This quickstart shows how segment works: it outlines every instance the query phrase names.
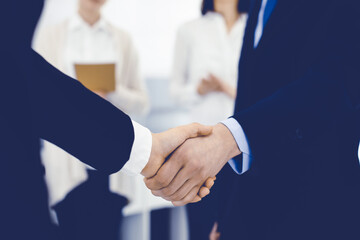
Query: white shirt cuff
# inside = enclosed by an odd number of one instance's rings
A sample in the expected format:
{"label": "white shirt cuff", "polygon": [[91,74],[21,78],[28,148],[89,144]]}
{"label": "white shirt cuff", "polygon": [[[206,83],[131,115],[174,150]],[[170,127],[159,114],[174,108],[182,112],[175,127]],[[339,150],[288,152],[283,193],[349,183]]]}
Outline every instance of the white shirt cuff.
{"label": "white shirt cuff", "polygon": [[148,162],[150,157],[152,146],[152,136],[150,131],[146,128],[134,121],[132,122],[134,129],[135,137],[131,152],[129,159],[122,169],[126,173],[130,175],[136,175],[140,174]]}
{"label": "white shirt cuff", "polygon": [[237,174],[242,174],[249,170],[251,166],[252,157],[251,155],[251,151],[248,142],[247,138],[243,129],[239,123],[233,118],[229,118],[229,119],[222,121],[221,123],[227,127],[232,134],[239,148],[242,153],[242,158],[232,159],[228,162],[233,169]]}

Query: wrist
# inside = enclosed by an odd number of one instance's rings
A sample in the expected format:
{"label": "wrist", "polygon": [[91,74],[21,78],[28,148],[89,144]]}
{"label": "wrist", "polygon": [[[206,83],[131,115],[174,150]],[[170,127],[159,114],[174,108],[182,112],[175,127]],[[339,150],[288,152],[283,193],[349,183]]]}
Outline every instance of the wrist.
{"label": "wrist", "polygon": [[216,125],[215,126],[212,133],[218,135],[221,143],[222,148],[223,148],[225,153],[227,154],[227,158],[225,159],[229,160],[241,154],[242,154],[232,134],[228,128],[224,125],[220,123]]}
{"label": "wrist", "polygon": [[161,145],[159,142],[158,134],[151,133],[152,137],[152,146],[149,161],[141,172],[142,175],[147,178],[154,177],[152,176],[156,175],[159,165],[158,161],[162,159],[159,148]]}

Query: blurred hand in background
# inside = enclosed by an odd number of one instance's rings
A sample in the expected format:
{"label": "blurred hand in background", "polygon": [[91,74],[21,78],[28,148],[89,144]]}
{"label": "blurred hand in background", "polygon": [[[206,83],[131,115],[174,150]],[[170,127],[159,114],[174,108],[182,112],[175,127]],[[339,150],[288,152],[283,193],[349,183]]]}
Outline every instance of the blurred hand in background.
{"label": "blurred hand in background", "polygon": [[198,86],[197,90],[198,94],[199,94],[203,96],[208,94],[212,92],[221,92],[225,94],[231,98],[234,99],[236,98],[236,88],[232,87],[224,81],[212,74],[210,74],[208,78],[203,78]]}

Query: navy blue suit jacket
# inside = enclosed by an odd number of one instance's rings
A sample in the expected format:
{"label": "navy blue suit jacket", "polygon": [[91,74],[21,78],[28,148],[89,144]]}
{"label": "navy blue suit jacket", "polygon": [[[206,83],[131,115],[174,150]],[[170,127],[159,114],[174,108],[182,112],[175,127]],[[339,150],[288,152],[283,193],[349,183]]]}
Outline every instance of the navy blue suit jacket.
{"label": "navy blue suit jacket", "polygon": [[356,116],[359,112],[360,100],[360,40],[359,7],[358,1],[348,0],[279,0],[275,9],[266,26],[258,47],[254,50],[254,34],[261,2],[258,0],[253,2],[247,26],[239,69],[238,94],[234,117],[242,126],[247,136],[252,153],[253,161],[250,171],[237,178],[231,206],[222,223],[222,239],[340,239],[360,239],[358,228],[360,221],[360,170],[357,154],[360,135],[358,129],[359,121]]}
{"label": "navy blue suit jacket", "polygon": [[85,163],[90,165],[105,174],[110,174],[119,171],[129,158],[134,138],[133,127],[130,118],[112,105],[89,91],[78,82],[59,72],[31,49],[31,40],[33,31],[42,8],[43,0],[26,1],[22,0],[4,2],[0,16],[0,28],[2,32],[0,43],[0,83],[1,87],[0,102],[0,213],[0,239],[28,239],[51,240],[57,238],[49,219],[47,194],[44,179],[44,169],[41,164],[39,152],[40,148],[39,139],[43,138],[59,146]]}

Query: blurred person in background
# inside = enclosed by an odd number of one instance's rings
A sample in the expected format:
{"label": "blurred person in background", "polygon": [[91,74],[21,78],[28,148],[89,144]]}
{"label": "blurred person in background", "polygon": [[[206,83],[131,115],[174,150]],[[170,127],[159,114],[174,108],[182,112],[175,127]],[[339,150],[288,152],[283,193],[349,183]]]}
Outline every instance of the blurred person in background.
{"label": "blurred person in background", "polygon": [[[128,33],[110,24],[101,14],[101,9],[107,0],[79,0],[77,14],[56,26],[41,30],[35,48],[44,58],[57,68],[71,77],[76,78],[75,64],[104,64],[111,63],[115,64],[115,70],[116,88],[114,92],[95,91],[96,93],[129,115],[136,118],[145,115],[149,108],[147,94],[140,73],[138,55],[133,42]],[[56,214],[52,211],[54,221],[66,221],[78,217],[77,224],[83,225],[74,227],[80,229],[90,227],[97,213],[92,212],[90,218],[88,211],[93,211],[93,205],[89,203],[89,197],[94,204],[104,205],[100,210],[106,212],[105,207],[109,206],[108,212],[114,218],[107,218],[105,224],[103,219],[97,219],[105,225],[112,226],[113,235],[117,233],[121,216],[121,209],[116,213],[112,213],[110,202],[118,200],[123,201],[117,194],[124,196],[131,202],[140,197],[136,194],[144,190],[143,182],[135,177],[131,177],[120,172],[110,176],[110,186],[111,192],[96,192],[107,188],[109,181],[108,176],[101,176],[69,154],[49,142],[45,141],[42,156],[46,171],[46,181],[48,186],[50,207],[56,206]],[[109,228],[98,231],[109,232]]]}
{"label": "blurred person in background", "polygon": [[[179,28],[176,41],[173,70],[170,91],[177,104],[188,111],[188,122],[198,122],[204,124],[213,125],[229,117],[233,114],[236,95],[238,72],[238,66],[246,23],[248,18],[247,13],[250,1],[246,0],[203,0],[201,9],[202,17],[187,23]],[[226,190],[220,186],[231,181],[231,177],[235,176],[227,165],[218,177],[218,182],[212,190],[212,195],[197,205],[187,205],[191,240],[207,239],[212,228],[211,239],[217,236],[217,225],[218,213],[221,212],[220,197]]]}

